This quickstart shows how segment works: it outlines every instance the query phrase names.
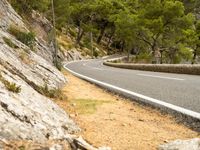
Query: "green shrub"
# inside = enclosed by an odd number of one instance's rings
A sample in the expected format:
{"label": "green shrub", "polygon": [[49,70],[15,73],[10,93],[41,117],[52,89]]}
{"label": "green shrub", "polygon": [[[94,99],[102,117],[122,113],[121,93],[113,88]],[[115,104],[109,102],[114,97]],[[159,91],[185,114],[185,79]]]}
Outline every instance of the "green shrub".
{"label": "green shrub", "polygon": [[42,87],[40,87],[39,92],[40,93],[43,95],[44,95],[50,98],[54,98],[62,100],[66,98],[66,96],[64,96],[62,92],[59,88],[57,89],[58,88],[50,89],[49,89],[47,84],[46,84]]}
{"label": "green shrub", "polygon": [[72,37],[76,37],[76,32],[72,29],[70,27],[68,31],[69,33]]}
{"label": "green shrub", "polygon": [[152,61],[152,57],[151,54],[149,54],[145,52],[146,53],[141,53],[138,55],[137,55],[135,59],[136,63],[141,63],[139,62],[146,63],[150,63]]}
{"label": "green shrub", "polygon": [[10,91],[16,93],[20,93],[21,91],[21,86],[17,86],[15,83],[11,83],[7,81],[7,82],[4,83],[5,87]]}
{"label": "green shrub", "polygon": [[83,43],[81,43],[82,48],[83,47],[87,47],[85,48],[91,49],[91,42],[89,37],[84,37],[83,39]]}
{"label": "green shrub", "polygon": [[17,48],[19,47],[15,45],[9,38],[3,37],[4,42],[10,47],[13,48]]}
{"label": "green shrub", "polygon": [[97,51],[95,49],[93,52],[93,56],[96,57],[100,56],[99,55]]}
{"label": "green shrub", "polygon": [[0,81],[3,83],[7,90],[8,90],[14,93],[20,93],[21,91],[21,86],[17,86],[16,83],[12,83],[8,81],[4,78],[3,77],[0,73]]}
{"label": "green shrub", "polygon": [[62,70],[62,64],[60,59],[59,58],[56,62],[54,59],[53,63],[56,68],[60,71]]}
{"label": "green shrub", "polygon": [[32,32],[26,32],[22,31],[16,27],[12,26],[9,28],[9,32],[17,38],[17,40],[21,41],[23,43],[31,48],[32,51],[35,43],[35,34]]}
{"label": "green shrub", "polygon": [[44,12],[48,10],[48,5],[49,7],[50,1],[48,0],[9,0],[10,3],[15,10],[20,14],[30,15],[32,11],[30,10],[37,10],[41,12]]}

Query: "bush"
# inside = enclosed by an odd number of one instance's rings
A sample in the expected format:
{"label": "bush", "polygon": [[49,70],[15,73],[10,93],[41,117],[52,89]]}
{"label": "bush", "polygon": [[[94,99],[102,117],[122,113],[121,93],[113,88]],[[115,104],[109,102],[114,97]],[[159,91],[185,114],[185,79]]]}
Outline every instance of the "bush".
{"label": "bush", "polygon": [[48,7],[50,3],[50,1],[46,0],[39,0],[41,1],[37,0],[9,0],[9,1],[12,6],[19,14],[23,14],[27,15],[27,14],[29,15],[33,9],[36,10],[41,11],[39,12],[43,12],[47,11]]}
{"label": "bush", "polygon": [[12,92],[16,93],[20,93],[21,91],[21,86],[17,86],[15,83],[11,83],[7,81],[4,83],[4,84],[7,89]]}
{"label": "bush", "polygon": [[62,64],[60,59],[59,58],[56,62],[54,59],[53,63],[56,68],[60,71],[62,70]]}
{"label": "bush", "polygon": [[94,48],[93,52],[93,56],[96,58],[100,55],[98,53]]}
{"label": "bush", "polygon": [[3,77],[0,73],[0,81],[3,83],[7,90],[8,90],[14,93],[20,93],[21,91],[21,86],[17,86],[16,83],[12,83],[3,78]]}
{"label": "bush", "polygon": [[62,100],[66,98],[66,95],[65,97],[60,89],[53,88],[55,89],[49,89],[47,84],[46,84],[42,87],[40,87],[39,92],[40,93],[50,98],[54,98]]}
{"label": "bush", "polygon": [[27,32],[21,31],[21,30],[17,28],[12,26],[12,27],[9,28],[9,32],[17,38],[17,40],[21,41],[21,42],[30,47],[30,48],[32,51],[35,43],[35,34],[32,32]]}
{"label": "bush", "polygon": [[135,61],[139,63],[147,63],[151,62],[152,58],[151,54],[149,54],[145,52],[146,53],[140,53],[140,54],[136,56]]}
{"label": "bush", "polygon": [[17,48],[19,47],[15,45],[9,38],[3,37],[4,42],[10,47],[13,48]]}
{"label": "bush", "polygon": [[85,47],[89,49],[91,49],[91,42],[89,37],[84,37],[83,39],[83,43],[81,43],[81,47]]}
{"label": "bush", "polygon": [[76,37],[76,32],[72,29],[70,27],[68,31],[69,33],[72,37]]}

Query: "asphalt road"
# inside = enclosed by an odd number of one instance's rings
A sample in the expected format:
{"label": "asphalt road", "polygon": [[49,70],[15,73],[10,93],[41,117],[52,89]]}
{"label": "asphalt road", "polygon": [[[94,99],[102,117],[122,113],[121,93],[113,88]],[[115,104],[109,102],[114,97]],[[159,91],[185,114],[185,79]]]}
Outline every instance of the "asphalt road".
{"label": "asphalt road", "polygon": [[99,81],[119,87],[123,89],[127,90],[155,99],[189,110],[200,113],[200,76],[190,75],[179,74],[165,73],[142,71],[125,69],[115,68],[103,65],[103,59],[98,60],[80,61],[67,64],[65,67],[77,73]]}

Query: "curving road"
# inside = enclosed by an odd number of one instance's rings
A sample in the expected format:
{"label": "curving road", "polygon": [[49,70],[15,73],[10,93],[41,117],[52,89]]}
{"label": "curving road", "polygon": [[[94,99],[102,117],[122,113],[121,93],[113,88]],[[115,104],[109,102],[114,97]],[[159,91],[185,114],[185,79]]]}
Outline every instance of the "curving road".
{"label": "curving road", "polygon": [[135,95],[140,97],[142,95],[143,99],[148,98],[151,100],[151,97],[157,104],[157,102],[162,104],[164,102],[167,106],[176,108],[178,105],[178,111],[183,108],[185,112],[188,110],[193,113],[193,117],[196,116],[200,120],[200,76],[179,74],[165,73],[154,72],[133,70],[116,68],[105,66],[103,64],[104,59],[100,59],[96,60],[92,60],[73,62],[66,64],[64,67],[76,75],[80,77],[81,75],[87,78],[93,79],[99,81],[104,84],[104,83],[121,89],[128,93],[133,92]]}

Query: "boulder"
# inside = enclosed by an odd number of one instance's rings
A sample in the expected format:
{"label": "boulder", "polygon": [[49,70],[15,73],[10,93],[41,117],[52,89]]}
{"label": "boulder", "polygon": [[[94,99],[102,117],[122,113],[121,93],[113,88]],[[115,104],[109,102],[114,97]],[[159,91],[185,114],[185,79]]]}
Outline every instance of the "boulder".
{"label": "boulder", "polygon": [[178,140],[162,145],[159,147],[159,150],[200,150],[200,139],[198,138],[194,138],[196,139],[184,140]]}

